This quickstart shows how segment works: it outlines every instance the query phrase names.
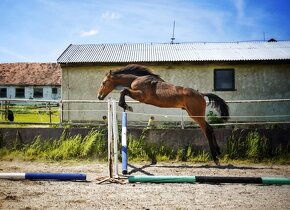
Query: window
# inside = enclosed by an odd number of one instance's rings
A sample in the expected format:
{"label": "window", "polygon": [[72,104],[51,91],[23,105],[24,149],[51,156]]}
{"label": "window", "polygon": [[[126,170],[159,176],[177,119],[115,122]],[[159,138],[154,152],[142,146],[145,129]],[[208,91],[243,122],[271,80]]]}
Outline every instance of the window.
{"label": "window", "polygon": [[16,93],[15,91],[15,97],[18,98],[24,98],[25,96],[25,88],[17,88],[15,89]]}
{"label": "window", "polygon": [[52,88],[52,94],[57,94],[58,90],[57,92],[57,88]]}
{"label": "window", "polygon": [[7,88],[0,88],[0,98],[7,98]]}
{"label": "window", "polygon": [[34,92],[33,97],[36,98],[42,98],[43,96],[43,88],[34,88]]}
{"label": "window", "polygon": [[235,73],[234,69],[215,69],[214,72],[214,90],[219,91],[234,91],[235,89]]}

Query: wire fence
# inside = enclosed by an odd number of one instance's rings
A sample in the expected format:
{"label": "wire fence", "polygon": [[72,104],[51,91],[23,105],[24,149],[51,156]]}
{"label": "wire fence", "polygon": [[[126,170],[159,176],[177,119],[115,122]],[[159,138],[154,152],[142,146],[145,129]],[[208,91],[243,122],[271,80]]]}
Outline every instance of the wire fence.
{"label": "wire fence", "polygon": [[[103,108],[93,109],[95,108],[75,108],[63,105],[68,104],[107,104],[107,101],[93,100],[49,100],[15,99],[0,99],[1,104],[0,111],[1,116],[0,120],[0,124],[13,124],[58,125],[68,124],[75,125],[98,124],[102,125],[106,124],[106,117],[107,109]],[[290,123],[290,112],[288,113],[254,115],[230,115],[231,121],[226,123],[221,123],[221,120],[216,120],[218,123],[212,123],[218,126],[225,125],[247,125],[256,124],[260,125],[273,124]],[[163,125],[169,125],[185,127],[186,123],[192,125],[190,117],[182,111],[178,114],[174,114],[152,113],[139,111],[137,112],[130,112],[128,116],[135,116],[136,119],[144,117],[148,120],[141,120],[136,123],[136,121],[131,124],[133,126],[147,126],[154,121],[155,118],[162,118]],[[78,121],[80,120],[72,121],[74,120],[68,121],[64,118],[64,115],[70,113],[74,113],[76,117],[82,113],[86,113],[90,115],[97,113],[103,113],[102,120]],[[258,100],[227,100],[227,104],[235,104],[246,103],[250,104],[254,103],[258,104],[267,103],[284,103],[290,102],[290,99],[262,99]],[[219,119],[220,117],[216,115],[211,116],[207,116],[208,120]],[[127,101],[128,104],[140,104],[138,101]],[[246,120],[251,118],[256,120]],[[202,116],[194,116],[197,117],[204,117]],[[117,114],[121,113],[119,110]],[[264,121],[263,119],[268,119]]]}

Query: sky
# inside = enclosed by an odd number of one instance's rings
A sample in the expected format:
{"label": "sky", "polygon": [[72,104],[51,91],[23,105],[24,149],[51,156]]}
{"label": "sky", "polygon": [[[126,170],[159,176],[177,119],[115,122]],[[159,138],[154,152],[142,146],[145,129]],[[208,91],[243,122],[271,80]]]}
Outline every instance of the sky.
{"label": "sky", "polygon": [[290,40],[290,0],[0,0],[0,63],[19,62],[56,62],[61,53],[71,44],[133,43],[169,43],[173,34],[173,23],[175,20],[175,42],[223,42],[263,40],[273,38],[277,40]]}

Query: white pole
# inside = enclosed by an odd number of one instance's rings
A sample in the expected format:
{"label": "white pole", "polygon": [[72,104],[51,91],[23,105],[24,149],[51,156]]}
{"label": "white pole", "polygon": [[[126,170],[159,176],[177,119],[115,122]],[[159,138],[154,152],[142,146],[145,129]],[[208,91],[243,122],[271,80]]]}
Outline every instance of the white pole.
{"label": "white pole", "polygon": [[63,122],[63,103],[61,102],[59,102],[59,114],[60,122],[60,126]]}
{"label": "white pole", "polygon": [[183,110],[181,110],[181,129],[184,129],[184,121],[183,114]]}
{"label": "white pole", "polygon": [[5,179],[18,180],[25,179],[25,173],[1,173],[0,175],[0,179]]}
{"label": "white pole", "polygon": [[109,173],[109,177],[112,178],[112,106],[111,99],[108,99],[108,165]]}
{"label": "white pole", "polygon": [[118,144],[119,138],[118,129],[118,125],[116,113],[116,100],[112,100],[113,114],[113,130],[114,146],[114,161],[115,173],[115,177],[118,178]]}

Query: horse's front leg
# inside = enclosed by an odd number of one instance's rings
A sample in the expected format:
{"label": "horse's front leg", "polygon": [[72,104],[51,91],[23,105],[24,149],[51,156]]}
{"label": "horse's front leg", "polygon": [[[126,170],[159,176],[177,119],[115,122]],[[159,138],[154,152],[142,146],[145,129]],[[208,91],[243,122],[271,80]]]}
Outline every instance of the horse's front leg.
{"label": "horse's front leg", "polygon": [[138,102],[143,102],[144,95],[142,91],[138,90],[134,90],[126,88],[120,92],[119,106],[123,108],[124,110],[133,111],[133,109],[130,105],[129,107],[125,101],[125,97],[126,95],[130,97],[135,100],[140,101]]}
{"label": "horse's front leg", "polygon": [[125,110],[124,111],[126,110],[134,112],[133,111],[133,110],[131,106],[128,106],[126,102],[125,101],[125,96],[128,95],[129,95],[129,89],[126,88],[124,89],[120,92],[119,105],[121,107]]}

